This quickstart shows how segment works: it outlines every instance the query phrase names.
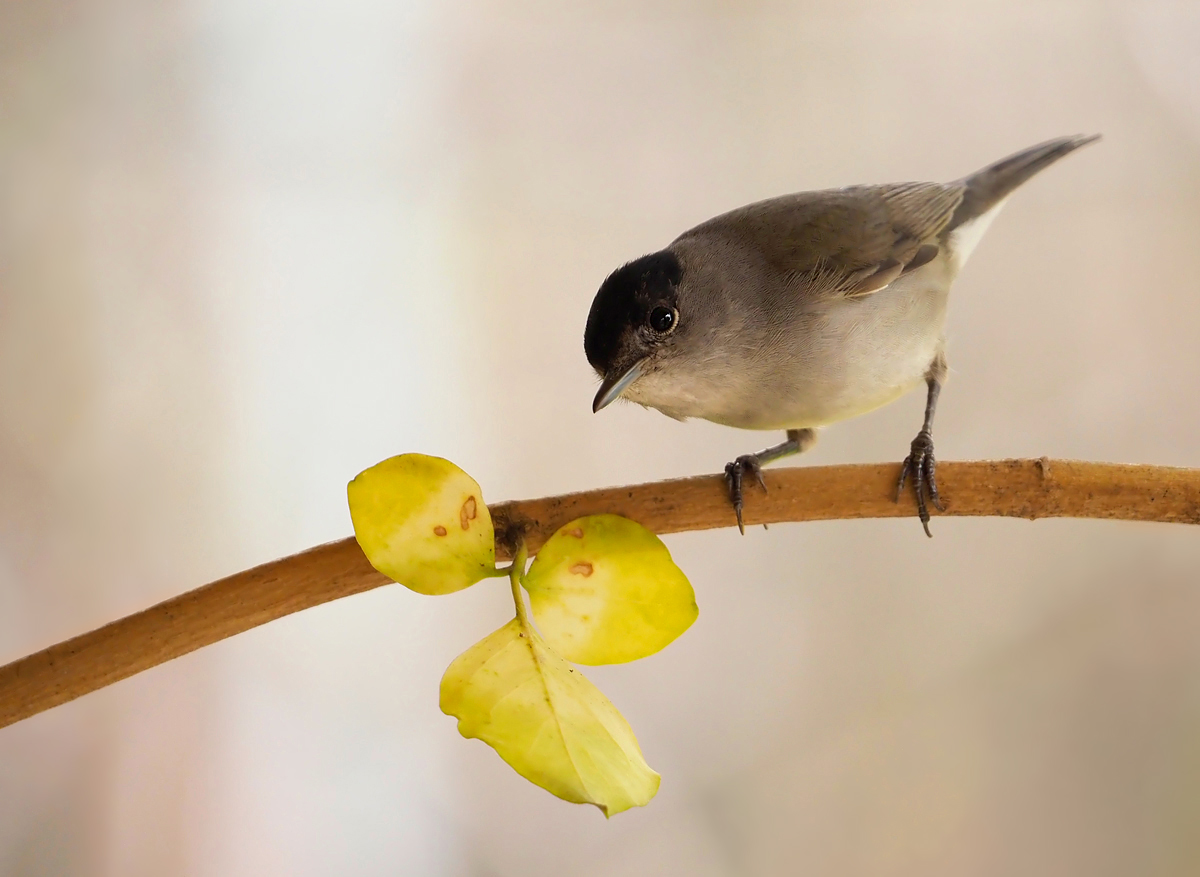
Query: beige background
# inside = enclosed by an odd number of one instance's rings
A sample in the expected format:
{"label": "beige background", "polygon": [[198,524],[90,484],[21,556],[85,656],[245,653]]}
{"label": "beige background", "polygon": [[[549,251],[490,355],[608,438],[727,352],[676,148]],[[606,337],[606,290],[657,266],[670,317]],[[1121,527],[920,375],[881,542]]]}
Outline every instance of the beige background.
{"label": "beige background", "polygon": [[[937,438],[941,459],[1042,455],[1200,466],[1200,3],[1066,0],[816,0],[794,3],[289,3],[260,0],[8,2],[0,4],[0,661],[6,661],[227,573],[349,532],[343,484],[361,468],[406,449],[454,458],[499,499],[703,472],[776,438],[671,420],[626,404],[594,417],[581,331],[592,295],[607,272],[713,213],[776,193],[857,182],[954,177],[1048,136],[1101,130],[1107,139],[1046,172],[1011,201],[957,283]],[[664,785],[651,806],[608,821],[529,786],[436,709],[437,679],[452,657],[507,618],[505,589],[486,585],[440,600],[386,588],[272,624],[0,732],[0,875],[734,875],[1193,874],[1200,870],[1200,534],[1181,527],[1063,521],[939,520],[930,542],[914,520],[830,523],[672,537],[668,544],[698,590],[700,621],[667,652],[638,664],[588,671],[629,718]],[[900,459],[920,423],[920,396],[827,431],[803,464]]]}

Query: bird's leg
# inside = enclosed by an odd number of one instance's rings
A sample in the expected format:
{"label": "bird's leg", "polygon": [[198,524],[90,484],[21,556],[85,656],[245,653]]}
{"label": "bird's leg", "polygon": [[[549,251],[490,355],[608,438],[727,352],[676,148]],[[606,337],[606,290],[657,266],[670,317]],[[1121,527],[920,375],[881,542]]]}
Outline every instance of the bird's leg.
{"label": "bird's leg", "polygon": [[903,462],[897,486],[896,499],[898,503],[908,477],[912,477],[920,520],[927,536],[931,537],[927,499],[940,511],[944,511],[938,492],[936,480],[936,463],[933,450],[932,424],[941,387],[947,371],[945,359],[940,353],[926,376],[928,391],[923,427],[911,444],[910,454]]}
{"label": "bird's leg", "polygon": [[753,454],[743,455],[725,466],[725,476],[729,493],[729,497],[734,509],[739,529],[744,535],[743,512],[743,480],[747,474],[753,475],[765,493],[766,487],[762,474],[762,466],[766,464],[787,456],[803,452],[812,446],[816,440],[816,431],[812,429],[793,429],[786,432],[787,440],[779,444]]}

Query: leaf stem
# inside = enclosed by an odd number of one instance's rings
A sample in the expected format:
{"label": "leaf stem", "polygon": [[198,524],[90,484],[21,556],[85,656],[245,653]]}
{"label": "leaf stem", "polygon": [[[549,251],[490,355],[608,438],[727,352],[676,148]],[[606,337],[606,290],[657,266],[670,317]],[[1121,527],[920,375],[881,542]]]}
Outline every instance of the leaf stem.
{"label": "leaf stem", "polygon": [[528,554],[526,545],[523,539],[517,542],[516,554],[513,561],[508,570],[517,617],[523,625],[528,626],[529,621],[522,591],[521,580],[524,575]]}

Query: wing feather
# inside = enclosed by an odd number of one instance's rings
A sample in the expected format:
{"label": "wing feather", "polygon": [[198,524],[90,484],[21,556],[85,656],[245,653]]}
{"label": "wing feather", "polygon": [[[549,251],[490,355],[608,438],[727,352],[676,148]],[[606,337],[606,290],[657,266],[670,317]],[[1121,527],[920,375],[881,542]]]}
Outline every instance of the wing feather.
{"label": "wing feather", "polygon": [[864,297],[882,289],[901,275],[933,260],[939,254],[939,235],[951,220],[965,193],[963,184],[901,183],[888,185],[863,186],[788,195],[752,204],[713,218],[681,235],[678,241],[716,236],[753,252],[789,283],[802,283],[807,294]]}

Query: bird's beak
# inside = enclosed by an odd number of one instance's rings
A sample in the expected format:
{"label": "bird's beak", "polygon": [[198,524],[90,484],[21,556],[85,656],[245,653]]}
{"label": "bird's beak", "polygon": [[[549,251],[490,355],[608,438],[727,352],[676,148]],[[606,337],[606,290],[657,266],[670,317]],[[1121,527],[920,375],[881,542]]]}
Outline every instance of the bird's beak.
{"label": "bird's beak", "polygon": [[642,363],[639,361],[622,373],[612,376],[606,377],[600,387],[593,401],[593,413],[597,412],[604,408],[619,397],[631,384],[642,375]]}

